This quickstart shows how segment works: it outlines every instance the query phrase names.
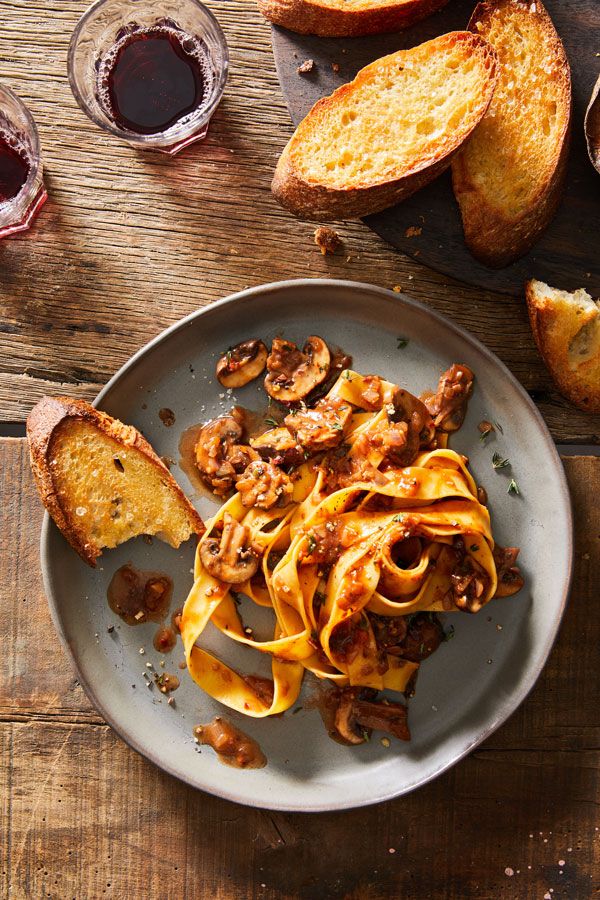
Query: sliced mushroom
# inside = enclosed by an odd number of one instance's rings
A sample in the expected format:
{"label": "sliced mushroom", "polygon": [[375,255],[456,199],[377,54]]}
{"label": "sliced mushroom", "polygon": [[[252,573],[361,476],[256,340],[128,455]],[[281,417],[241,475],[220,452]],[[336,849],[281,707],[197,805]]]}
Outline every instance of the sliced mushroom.
{"label": "sliced mushroom", "polygon": [[264,459],[272,461],[276,465],[287,467],[300,465],[305,459],[305,454],[290,432],[286,427],[276,427],[250,440],[250,444],[260,455]]}
{"label": "sliced mushroom", "polygon": [[293,433],[299,444],[310,453],[316,453],[334,448],[343,442],[345,431],[350,422],[352,415],[352,406],[339,398],[325,399],[317,402],[312,410],[308,408],[294,411],[287,416],[284,421],[289,431]]}
{"label": "sliced mushroom", "polygon": [[426,398],[425,404],[434,421],[435,427],[445,432],[453,432],[460,428],[465,418],[467,403],[473,387],[474,376],[472,371],[466,366],[454,363],[440,378],[435,396]]}
{"label": "sliced mushroom", "polygon": [[343,739],[352,744],[360,744],[366,741],[373,730],[383,731],[405,741],[411,740],[407,720],[407,709],[403,704],[386,701],[375,702],[369,699],[363,699],[363,695],[369,693],[356,688],[346,688],[339,691],[340,697],[334,720],[336,730]]}
{"label": "sliced mushroom", "polygon": [[209,537],[200,545],[200,557],[203,565],[207,572],[215,578],[221,581],[232,584],[239,584],[253,577],[257,573],[259,562],[259,554],[249,541],[249,529],[241,524],[228,514],[224,515],[223,528],[220,537]]}
{"label": "sliced mushroom", "polygon": [[359,733],[356,727],[356,723],[354,705],[355,700],[358,694],[358,690],[354,689],[349,689],[340,692],[340,700],[335,715],[334,723],[336,730],[341,737],[350,744],[356,745],[364,743],[367,739],[367,735],[362,732]]}
{"label": "sliced mushroom", "polygon": [[519,548],[506,548],[496,545],[493,552],[494,561],[496,565],[498,582],[495,597],[504,597],[511,596],[520,591],[524,584],[524,579],[519,569],[515,564],[520,551]]}
{"label": "sliced mushroom", "polygon": [[398,388],[394,394],[389,413],[390,421],[394,423],[405,423],[407,427],[405,446],[396,450],[391,456],[393,464],[408,465],[413,462],[418,453],[420,448],[429,445],[435,436],[435,427],[429,411],[423,402],[406,390]]}
{"label": "sliced mushroom", "polygon": [[242,342],[231,348],[219,358],[216,367],[216,377],[222,385],[228,388],[240,388],[256,378],[262,373],[266,365],[268,353],[267,347],[261,340],[253,339]]}
{"label": "sliced mushroom", "polygon": [[203,479],[216,495],[223,496],[233,489],[236,475],[242,472],[253,459],[259,458],[258,453],[250,447],[237,443],[242,439],[243,430],[241,425],[234,415],[220,417],[210,421],[201,429],[195,449],[196,464]]}
{"label": "sliced mushroom", "polygon": [[242,504],[246,507],[256,507],[267,510],[277,505],[282,506],[289,502],[293,489],[293,485],[288,475],[281,469],[269,462],[260,459],[252,462],[237,479],[236,487],[241,496]]}
{"label": "sliced mushroom", "polygon": [[596,170],[600,173],[600,76],[594,87],[585,118],[585,134],[589,157]]}
{"label": "sliced mushroom", "polygon": [[331,356],[327,345],[320,337],[310,336],[301,351],[293,342],[275,338],[267,362],[268,373],[265,379],[265,388],[269,396],[283,403],[291,404],[299,402],[326,379],[330,368]]}

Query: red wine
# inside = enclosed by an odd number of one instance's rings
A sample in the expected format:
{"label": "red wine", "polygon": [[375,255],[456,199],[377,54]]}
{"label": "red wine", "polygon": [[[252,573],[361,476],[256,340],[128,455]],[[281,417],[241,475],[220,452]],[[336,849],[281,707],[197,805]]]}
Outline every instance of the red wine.
{"label": "red wine", "polygon": [[17,196],[26,182],[30,169],[30,163],[24,155],[8,143],[7,138],[0,133],[0,202],[5,202]]}
{"label": "red wine", "polygon": [[199,109],[210,92],[210,70],[202,44],[196,39],[166,25],[158,25],[148,29],[129,30],[117,37],[117,41],[99,65],[99,79],[100,97],[110,116],[119,127],[141,134],[154,134],[161,133]]}

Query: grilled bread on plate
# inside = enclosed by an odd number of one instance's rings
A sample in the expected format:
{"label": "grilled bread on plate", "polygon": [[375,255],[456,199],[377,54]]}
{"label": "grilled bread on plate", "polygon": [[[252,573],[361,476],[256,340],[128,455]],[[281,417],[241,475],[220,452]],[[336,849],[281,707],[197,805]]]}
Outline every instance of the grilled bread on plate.
{"label": "grilled bread on plate", "polygon": [[494,96],[486,115],[469,142],[455,159],[452,168],[454,190],[461,212],[466,243],[475,257],[489,267],[502,268],[528,252],[554,215],[561,196],[568,154],[571,108],[571,82],[569,65],[564,48],[548,14],[539,0],[488,0],[477,5],[468,28],[491,43],[498,53],[499,77]]}
{"label": "grilled bread on plate", "polygon": [[176,548],[193,534],[203,534],[204,528],[202,520],[160,458],[147,441],[134,427],[126,425],[82,401],[61,397],[44,397],[33,409],[26,422],[32,468],[40,495],[47,510],[65,537],[84,560],[93,567],[103,548],[112,548],[140,534],[156,535]]}
{"label": "grilled bread on plate", "polygon": [[526,286],[526,296],[532,330],[539,350],[560,392],[575,405],[587,412],[600,412],[600,301],[595,301],[583,288],[571,293],[555,289],[540,281],[530,280]]}
{"label": "grilled bread on plate", "polygon": [[299,33],[333,37],[366,35],[400,30],[410,26],[445,6],[448,0],[258,0],[258,6],[263,15],[273,23]]}
{"label": "grilled bread on plate", "polygon": [[430,182],[448,167],[454,154],[469,137],[483,117],[491,101],[496,81],[496,54],[492,47],[478,35],[467,31],[449,33],[408,50],[402,50],[375,61],[361,70],[352,82],[340,87],[330,96],[319,100],[298,127],[283,152],[277,165],[272,185],[273,194],[281,204],[302,218],[326,220],[362,217],[393,205]]}

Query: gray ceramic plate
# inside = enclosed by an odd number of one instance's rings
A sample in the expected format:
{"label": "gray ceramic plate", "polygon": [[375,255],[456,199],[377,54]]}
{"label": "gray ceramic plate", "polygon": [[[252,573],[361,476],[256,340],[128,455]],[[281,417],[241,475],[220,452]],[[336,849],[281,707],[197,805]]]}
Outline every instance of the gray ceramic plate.
{"label": "gray ceramic plate", "polygon": [[[127,363],[96,399],[100,407],[141,429],[160,454],[178,459],[178,437],[184,428],[228,409],[234,400],[247,407],[264,408],[264,394],[253,384],[228,398],[213,377],[216,358],[227,346],[256,335],[268,341],[280,332],[297,342],[314,332],[353,355],[357,370],[378,373],[416,393],[434,387],[442,370],[456,360],[471,366],[478,378],[466,421],[452,445],[469,456],[476,477],[488,490],[497,541],[519,546],[527,587],[516,597],[492,602],[480,616],[452,615],[457,634],[422,666],[415,698],[410,703],[411,743],[383,747],[378,738],[357,748],[343,747],[329,740],[316,709],[310,708],[315,684],[307,677],[298,714],[262,721],[231,714],[230,718],[258,740],[270,761],[264,770],[239,771],[221,765],[208,747],[198,748],[192,738],[193,726],[225,711],[176,668],[183,654],[180,646],[168,657],[167,670],[183,676],[171,708],[157,690],[145,688],[142,674],[148,661],[158,668],[159,655],[151,647],[156,625],[127,626],[114,616],[106,602],[106,588],[115,569],[127,562],[169,572],[175,581],[176,606],[183,601],[190,586],[194,548],[191,543],[176,551],[156,540],[151,547],[140,539],[104,554],[96,571],[83,564],[47,518],[43,528],[41,550],[45,584],[54,620],[92,702],[124,740],[162,768],[194,786],[238,802],[277,809],[310,811],[347,808],[390,799],[422,785],[459,760],[499,726],[526,696],[541,671],[557,633],[569,589],[572,549],[570,504],[562,466],[547,429],[532,402],[499,360],[476,340],[444,318],[408,298],[370,286],[341,281],[303,280],[259,287],[237,294],[189,316],[156,338]],[[227,641],[227,659],[249,672],[260,673],[267,661],[242,647],[235,653]],[[172,471],[205,516],[215,508],[208,496],[198,496],[179,467]],[[477,428],[482,418],[499,422],[504,430],[482,446]],[[512,460],[512,470],[493,471],[490,458],[495,450]],[[174,410],[176,425],[166,428],[157,414],[163,406]],[[511,474],[521,487],[521,497],[506,493]],[[223,648],[218,632],[210,638],[213,648]],[[406,348],[397,350],[397,336],[409,339]]]}

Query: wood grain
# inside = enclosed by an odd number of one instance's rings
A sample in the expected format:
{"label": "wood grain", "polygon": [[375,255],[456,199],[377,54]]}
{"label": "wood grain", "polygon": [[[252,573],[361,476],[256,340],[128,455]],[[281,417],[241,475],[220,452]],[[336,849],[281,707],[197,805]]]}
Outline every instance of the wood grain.
{"label": "wood grain", "polygon": [[[452,190],[450,172],[444,175],[426,188],[400,204],[365,220],[373,230],[403,252],[418,258],[436,270],[487,290],[494,289],[520,297],[526,279],[535,277],[559,288],[571,290],[583,285],[595,296],[600,295],[600,270],[597,250],[600,227],[599,180],[588,158],[584,134],[584,118],[598,69],[595,55],[597,51],[596,35],[600,26],[600,6],[596,0],[580,0],[576,3],[566,3],[562,0],[545,0],[545,5],[563,41],[571,65],[573,93],[573,130],[564,198],[552,223],[528,255],[508,267],[494,271],[477,262],[466,248],[459,211]],[[454,0],[439,12],[404,32],[351,39],[329,39],[297,34],[274,26],[272,35],[277,71],[291,116],[296,124],[304,117],[315,102],[355,76],[358,70],[375,60],[397,50],[414,46],[448,32],[466,28],[474,7],[474,0]],[[312,58],[315,64],[310,76],[298,76],[298,62]]]}
{"label": "wood grain", "polygon": [[344,252],[325,259],[313,242],[314,225],[296,221],[273,202],[268,188],[276,160],[292,129],[278,85],[270,45],[270,30],[249,0],[208,0],[225,30],[231,49],[232,71],[225,98],[214,119],[207,140],[173,159],[133,150],[95,127],[76,106],[66,80],[66,55],[70,33],[86,5],[85,0],[0,0],[3,27],[0,76],[26,100],[39,124],[50,198],[32,232],[0,243],[0,419],[20,421],[43,393],[67,393],[90,398],[126,359],[157,332],[198,307],[246,286],[293,277],[333,276],[390,287],[396,285],[468,327],[504,360],[535,398],[557,440],[600,444],[600,419],[576,411],[559,397],[535,349],[522,300],[462,286],[393,250],[360,223],[339,228],[345,243]]}
{"label": "wood grain", "polygon": [[190,789],[161,772],[123,744],[93,711],[72,673],[53,631],[38,572],[38,545],[41,510],[29,472],[24,440],[0,440],[0,486],[4,500],[0,513],[0,575],[5,586],[3,615],[0,620],[0,747],[4,764],[0,769],[0,869],[8,898],[29,898],[192,898],[213,896],[219,900],[276,900],[280,898],[364,900],[443,898],[450,900],[538,900],[552,889],[551,897],[585,900],[600,889],[600,844],[597,830],[600,793],[600,685],[595,674],[600,633],[597,572],[600,565],[600,514],[595,499],[600,488],[600,459],[569,457],[565,462],[575,508],[576,547],[574,588],[560,636],[543,674],[528,700],[497,733],[455,768],[415,794],[373,808],[334,814],[284,814],[248,809]]}

